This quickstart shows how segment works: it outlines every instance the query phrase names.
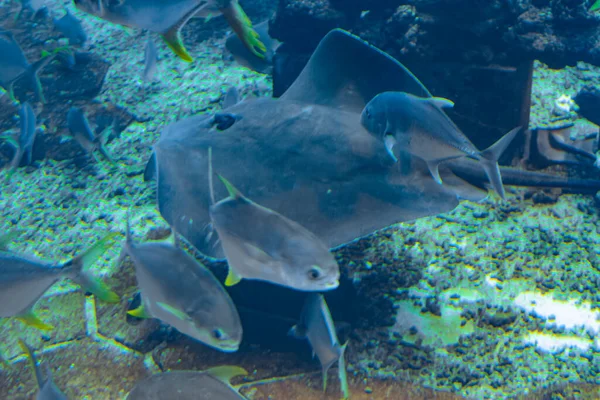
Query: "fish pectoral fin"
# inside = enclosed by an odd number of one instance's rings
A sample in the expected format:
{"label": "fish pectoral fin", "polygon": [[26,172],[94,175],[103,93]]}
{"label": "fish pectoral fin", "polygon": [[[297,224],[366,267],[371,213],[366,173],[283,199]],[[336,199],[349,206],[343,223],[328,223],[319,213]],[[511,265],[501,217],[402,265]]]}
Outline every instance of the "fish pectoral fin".
{"label": "fish pectoral fin", "polygon": [[49,331],[54,329],[54,326],[51,325],[44,322],[40,319],[37,316],[32,310],[29,310],[24,313],[17,316],[19,320],[27,325],[34,327],[41,330]]}
{"label": "fish pectoral fin", "polygon": [[242,277],[237,274],[230,266],[229,268],[227,277],[225,281],[225,285],[228,286],[232,286],[238,283],[242,280]]}
{"label": "fish pectoral fin", "polygon": [[190,320],[190,318],[188,314],[181,310],[177,308],[163,302],[157,302],[156,304],[162,309],[167,312],[171,314],[177,318],[183,321]]}
{"label": "fish pectoral fin", "polygon": [[143,300],[142,303],[136,308],[132,310],[127,311],[127,314],[137,318],[147,319],[152,317],[144,305]]}
{"label": "fish pectoral fin", "polygon": [[248,375],[248,372],[244,368],[237,366],[231,366],[228,365],[224,366],[219,366],[207,369],[208,370],[203,371],[226,384],[229,384],[230,380],[235,377],[240,376]]}
{"label": "fish pectoral fin", "polygon": [[388,133],[384,137],[384,144],[386,149],[388,153],[394,161],[395,162],[399,161],[398,160],[393,151],[394,146],[397,142],[394,136],[393,135]]}
{"label": "fish pectoral fin", "polygon": [[442,184],[442,180],[439,174],[439,162],[438,160],[434,160],[432,161],[428,161],[427,164],[429,170],[432,176],[436,183],[441,184]]}
{"label": "fish pectoral fin", "polygon": [[426,100],[437,107],[441,109],[446,108],[453,108],[455,103],[448,99],[439,97],[430,97],[432,98],[427,98]]}

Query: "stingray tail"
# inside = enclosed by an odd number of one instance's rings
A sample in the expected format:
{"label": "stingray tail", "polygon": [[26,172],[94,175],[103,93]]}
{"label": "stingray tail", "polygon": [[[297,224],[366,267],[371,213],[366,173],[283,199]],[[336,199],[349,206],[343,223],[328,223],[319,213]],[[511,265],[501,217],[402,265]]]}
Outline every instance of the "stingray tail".
{"label": "stingray tail", "polygon": [[501,138],[490,147],[480,152],[480,158],[479,160],[484,169],[492,187],[497,194],[503,199],[505,199],[505,193],[498,163],[498,159],[510,144],[516,135],[521,129],[521,127],[517,127],[512,130]]}

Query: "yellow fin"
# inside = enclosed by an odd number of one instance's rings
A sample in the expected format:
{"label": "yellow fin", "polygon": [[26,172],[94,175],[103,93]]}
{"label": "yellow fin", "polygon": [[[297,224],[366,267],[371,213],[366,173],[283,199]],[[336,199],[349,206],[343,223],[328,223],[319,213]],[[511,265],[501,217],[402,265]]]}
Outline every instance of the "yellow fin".
{"label": "yellow fin", "polygon": [[226,365],[228,366],[219,366],[210,368],[204,371],[206,373],[227,384],[229,384],[230,380],[237,376],[248,375],[248,372],[244,368],[237,366],[232,366]]}
{"label": "yellow fin", "polygon": [[49,331],[54,329],[54,326],[47,324],[41,320],[31,310],[27,312],[16,317],[18,319],[27,325],[37,328],[37,329]]}
{"label": "yellow fin", "polygon": [[143,303],[138,307],[136,309],[127,311],[127,314],[138,318],[151,318],[153,317],[149,314],[144,305]]}
{"label": "yellow fin", "polygon": [[243,197],[243,196],[236,187],[231,184],[227,179],[220,175],[218,175],[219,178],[222,182],[226,188],[230,197],[235,199],[238,198]]}
{"label": "yellow fin", "polygon": [[173,315],[177,318],[181,320],[189,320],[190,318],[186,313],[176,308],[171,306],[168,304],[161,302],[157,302],[156,304],[161,308],[167,312]]}
{"label": "yellow fin", "polygon": [[598,11],[596,10],[600,9],[600,0],[597,0],[592,6],[589,11],[591,12]]}
{"label": "yellow fin", "polygon": [[242,280],[242,279],[243,278],[236,274],[234,270],[230,267],[229,268],[229,269],[227,277],[225,281],[225,285],[228,286],[232,286],[238,283]]}
{"label": "yellow fin", "polygon": [[237,1],[235,1],[227,8],[220,9],[221,11],[229,23],[232,28],[250,52],[251,52],[257,57],[264,58],[267,50],[265,45],[260,41],[258,33],[253,28],[250,20]]}
{"label": "yellow fin", "polygon": [[183,60],[187,62],[191,62],[194,60],[191,56],[187,51],[184,46],[181,39],[180,32],[172,30],[164,34],[162,37],[171,50],[178,56]]}

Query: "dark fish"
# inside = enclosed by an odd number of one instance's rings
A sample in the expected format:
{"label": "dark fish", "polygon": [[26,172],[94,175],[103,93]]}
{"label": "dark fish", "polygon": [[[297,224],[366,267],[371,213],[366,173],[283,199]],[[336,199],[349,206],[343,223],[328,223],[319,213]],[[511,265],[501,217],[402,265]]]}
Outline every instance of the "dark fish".
{"label": "dark fish", "polygon": [[49,368],[47,368],[48,378],[44,379],[34,354],[32,350],[23,340],[19,340],[19,344],[21,348],[26,355],[30,362],[30,364],[35,376],[39,390],[35,400],[67,400],[66,395],[54,384]]}
{"label": "dark fish", "polygon": [[349,397],[349,392],[345,367],[344,353],[347,345],[341,345],[338,340],[334,324],[329,310],[322,294],[311,293],[307,296],[298,325],[294,326],[290,332],[295,337],[308,339],[314,353],[318,358],[322,366],[323,384],[323,389],[325,392],[327,385],[327,373],[330,367],[338,360],[339,376],[342,390],[345,399]]}
{"label": "dark fish", "polygon": [[5,137],[8,141],[15,149],[15,153],[9,167],[13,169],[18,168],[24,158],[27,165],[31,164],[32,158],[32,149],[36,134],[36,117],[34,112],[29,103],[25,102],[21,106],[19,110],[20,126],[20,132],[17,139],[10,136]]}
{"label": "dark fish", "polygon": [[[231,125],[218,133],[212,116],[197,115],[166,126],[154,148],[153,162],[148,167],[146,177],[156,177],[158,206],[161,216],[204,255],[222,259],[224,254],[216,236],[207,237],[207,230],[211,223],[209,209],[212,205],[207,175],[208,149],[212,148],[214,170],[234,183],[237,189],[253,201],[294,221],[318,235],[329,248],[337,247],[396,223],[452,211],[459,203],[459,198],[484,199],[488,192],[471,170],[465,180],[446,165],[466,165],[484,173],[479,161],[464,157],[444,162],[439,171],[445,185],[436,184],[423,160],[410,154],[399,163],[394,163],[387,153],[382,141],[369,134],[360,124],[360,116],[366,104],[379,93],[387,91],[406,91],[420,97],[431,96],[426,88],[402,65],[388,55],[343,30],[333,30],[321,42],[297,80],[279,99],[265,98],[241,102],[226,110],[226,114],[237,116]],[[588,193],[594,188],[600,190],[600,181],[566,179],[547,174],[537,174],[501,167],[504,184],[543,187],[547,184]],[[220,185],[214,188],[218,199],[228,196],[226,190]],[[509,183],[505,174],[516,180]]]}
{"label": "dark fish", "polygon": [[220,177],[229,192],[229,196],[210,207],[209,213],[214,227],[218,234],[229,265],[229,272],[225,284],[229,286],[237,283],[242,279],[262,280],[303,291],[323,291],[338,288],[340,274],[338,264],[327,246],[312,233],[293,221],[269,209],[259,205],[246,198],[225,179]]}
{"label": "dark fish", "polygon": [[43,92],[38,76],[38,72],[50,62],[53,58],[52,56],[44,57],[32,64],[29,64],[22,50],[10,32],[0,30],[0,86],[7,91],[11,100],[15,101],[13,90],[13,86],[16,81],[22,78],[26,78],[33,85],[36,96],[41,103],[45,103]]}
{"label": "dark fish", "polygon": [[158,54],[157,48],[151,38],[148,38],[145,48],[145,64],[144,68],[143,77],[144,82],[148,82],[152,81],[152,80],[157,68]]}
{"label": "dark fish", "polygon": [[269,24],[268,20],[260,23],[255,26],[255,30],[258,34],[258,39],[265,45],[266,51],[263,56],[258,56],[247,48],[237,35],[230,35],[226,40],[225,47],[233,56],[237,63],[250,69],[257,72],[267,74],[271,73],[273,65],[272,64],[275,52],[281,43],[268,35]]}
{"label": "dark fish", "polygon": [[70,13],[68,9],[65,9],[66,13],[62,18],[58,19],[53,19],[54,27],[59,31],[68,39],[70,45],[84,45],[87,39],[87,35],[80,21]]}
{"label": "dark fish", "polygon": [[137,244],[132,241],[128,226],[126,243],[124,249],[133,261],[136,269],[136,276],[141,293],[142,302],[139,308],[129,312],[130,315],[143,318],[156,318],[172,326],[180,332],[216,349],[226,352],[236,352],[242,339],[242,327],[238,313],[232,300],[219,282],[208,269],[176,245],[165,243],[151,243]]}
{"label": "dark fish", "polygon": [[366,106],[361,116],[361,124],[373,135],[384,143],[387,151],[396,162],[397,160],[392,148],[396,147],[422,159],[426,162],[432,176],[437,183],[442,184],[438,169],[439,164],[443,161],[466,156],[470,156],[478,160],[487,174],[491,184],[495,191],[504,199],[505,195],[498,163],[498,159],[521,129],[517,128],[511,131],[486,150],[480,152],[441,109],[448,107],[453,107],[453,103],[446,99],[431,97],[420,97],[404,92],[384,92],[374,97]]}
{"label": "dark fish", "polygon": [[46,262],[28,255],[20,255],[9,252],[0,252],[0,317],[16,317],[25,323],[43,330],[49,330],[53,327],[41,321],[33,312],[33,307],[40,297],[53,285],[62,278],[68,278],[79,284],[86,290],[93,293],[102,300],[109,302],[119,302],[119,297],[111,291],[100,281],[92,275],[91,266],[106,250],[112,246],[115,233],[106,236],[85,252],[69,261],[58,265]]}
{"label": "dark fish", "polygon": [[247,375],[247,371],[242,368],[234,366],[213,367],[205,371],[171,371],[153,375],[137,383],[133,390],[127,395],[127,400],[235,400],[246,399],[240,394],[230,384],[231,378],[242,375]]}
{"label": "dark fish", "polygon": [[96,161],[99,161],[94,153],[97,149],[110,163],[114,162],[112,158],[108,153],[105,147],[106,135],[100,134],[99,136],[95,136],[82,109],[76,107],[72,107],[67,114],[67,122],[69,130],[74,139],[79,143],[86,153],[92,155]]}
{"label": "dark fish", "polygon": [[258,34],[252,29],[252,24],[239,4],[237,0],[121,0],[117,1],[111,0],[74,0],[74,4],[78,9],[108,21],[126,26],[135,27],[159,33],[172,50],[181,58],[191,63],[192,59],[182,43],[180,31],[190,18],[206,9],[218,8],[247,47],[251,51],[259,57],[267,50],[258,38]]}

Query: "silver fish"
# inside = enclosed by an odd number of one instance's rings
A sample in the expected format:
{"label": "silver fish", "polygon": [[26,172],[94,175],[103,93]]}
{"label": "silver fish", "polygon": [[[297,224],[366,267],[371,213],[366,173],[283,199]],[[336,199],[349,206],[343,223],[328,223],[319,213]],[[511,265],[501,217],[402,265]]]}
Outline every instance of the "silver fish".
{"label": "silver fish", "polygon": [[494,190],[504,199],[505,193],[498,163],[498,159],[521,129],[516,127],[487,149],[482,151],[478,150],[443,111],[443,108],[453,107],[453,103],[447,99],[431,97],[419,97],[409,93],[401,92],[384,92],[374,97],[365,107],[361,116],[361,123],[373,136],[384,142],[387,149],[393,159],[397,160],[393,150],[396,147],[422,159],[426,162],[430,172],[435,181],[441,184],[442,182],[438,169],[440,163],[451,159],[469,156],[478,160],[485,171]]}
{"label": "silver fish", "polygon": [[209,213],[212,223],[218,234],[229,265],[229,272],[225,284],[229,286],[236,284],[243,278],[261,280],[304,291],[322,291],[335,289],[339,284],[340,273],[338,264],[327,246],[312,233],[297,223],[268,208],[258,205],[242,195],[235,187],[224,178],[219,175],[230,196],[209,207]]}
{"label": "silver fish", "polygon": [[83,110],[77,107],[71,107],[67,115],[67,124],[70,132],[74,139],[78,142],[85,152],[93,156],[96,161],[99,161],[94,153],[97,149],[110,162],[114,162],[112,158],[107,151],[105,147],[105,142],[110,131],[105,131],[106,134],[94,135],[94,134],[84,113]]}
{"label": "silver fish", "polygon": [[[116,233],[106,236],[85,252],[69,261],[57,265],[43,261],[33,257],[21,255],[9,252],[0,252],[0,317],[16,317],[27,324],[43,330],[49,330],[53,328],[39,319],[32,310],[39,298],[53,285],[62,278],[69,278],[79,284],[86,290],[93,293],[102,300],[109,302],[119,302],[119,297],[107,288],[103,283],[93,276],[90,267],[112,244]],[[0,238],[0,243],[7,241]]]}
{"label": "silver fish", "polygon": [[47,378],[44,379],[34,354],[32,350],[23,340],[19,340],[19,344],[29,360],[35,376],[39,389],[36,400],[67,400],[66,395],[54,384],[49,368],[47,368]]}
{"label": "silver fish", "polygon": [[221,366],[202,371],[171,371],[153,375],[137,383],[133,390],[128,395],[127,400],[162,400],[166,399],[179,400],[235,400],[246,399],[229,384],[231,378],[242,375],[247,375],[247,371],[242,368],[234,366]]}
{"label": "silver fish", "polygon": [[299,324],[291,328],[290,334],[298,338],[307,338],[313,350],[313,352],[318,358],[322,366],[323,384],[323,390],[326,391],[327,381],[327,373],[330,367],[338,360],[339,376],[342,390],[345,399],[349,397],[349,392],[346,373],[344,355],[346,344],[341,345],[337,337],[334,324],[328,307],[322,294],[310,293],[307,297],[301,315]]}
{"label": "silver fish", "polygon": [[121,0],[117,1],[111,0],[74,0],[74,4],[78,9],[108,21],[126,26],[144,29],[161,34],[163,38],[176,55],[186,61],[191,62],[192,58],[184,47],[181,38],[180,31],[190,18],[208,8],[218,8],[225,17],[234,30],[240,37],[249,50],[259,57],[267,50],[258,38],[258,34],[254,30],[250,21],[241,7],[236,0]]}
{"label": "silver fish", "polygon": [[41,103],[45,103],[43,92],[38,76],[38,72],[48,64],[53,59],[52,55],[44,57],[32,64],[29,63],[19,45],[14,38],[11,32],[0,30],[0,86],[7,91],[11,100],[15,101],[13,90],[13,86],[16,81],[22,78],[27,78],[33,85],[36,96]]}
{"label": "silver fish", "polygon": [[154,41],[149,37],[145,47],[145,62],[143,74],[143,78],[144,82],[148,83],[152,80],[157,68],[158,52]]}
{"label": "silver fish", "polygon": [[219,282],[208,269],[176,245],[163,242],[137,244],[132,241],[128,225],[127,238],[124,248],[125,253],[130,256],[135,266],[137,279],[141,294],[142,302],[139,308],[128,312],[131,315],[142,318],[156,318],[172,326],[180,332],[216,349],[226,352],[236,352],[242,339],[242,327],[237,310],[232,300]]}

